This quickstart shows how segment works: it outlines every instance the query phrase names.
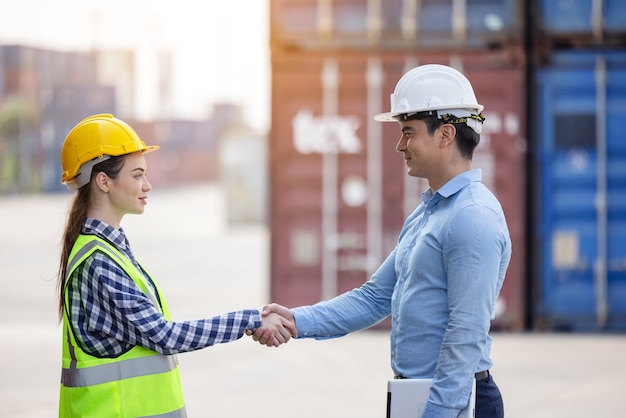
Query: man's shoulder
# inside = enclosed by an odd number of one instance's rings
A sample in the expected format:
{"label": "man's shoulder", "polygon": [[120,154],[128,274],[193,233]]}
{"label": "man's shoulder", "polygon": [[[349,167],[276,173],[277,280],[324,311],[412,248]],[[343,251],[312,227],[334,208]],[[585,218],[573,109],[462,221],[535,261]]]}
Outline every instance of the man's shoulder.
{"label": "man's shoulder", "polygon": [[460,206],[469,206],[476,205],[488,207],[497,210],[501,211],[501,205],[498,199],[495,195],[486,185],[481,182],[472,182],[465,189],[460,192],[461,196],[457,203]]}

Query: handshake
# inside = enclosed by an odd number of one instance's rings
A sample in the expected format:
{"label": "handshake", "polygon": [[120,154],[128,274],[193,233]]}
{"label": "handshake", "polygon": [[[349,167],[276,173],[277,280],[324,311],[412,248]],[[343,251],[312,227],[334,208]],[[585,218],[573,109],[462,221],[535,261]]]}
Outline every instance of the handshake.
{"label": "handshake", "polygon": [[295,319],[291,311],[287,308],[275,303],[264,306],[262,313],[262,326],[254,330],[247,330],[246,333],[248,336],[252,336],[253,340],[269,347],[277,347],[284,343],[288,342],[291,337],[297,337],[297,331],[295,323]]}

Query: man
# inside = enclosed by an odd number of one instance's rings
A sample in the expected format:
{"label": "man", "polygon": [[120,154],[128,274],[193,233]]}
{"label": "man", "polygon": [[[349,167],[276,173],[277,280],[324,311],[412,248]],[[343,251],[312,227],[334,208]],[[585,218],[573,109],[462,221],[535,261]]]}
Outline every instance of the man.
{"label": "man", "polygon": [[[456,417],[468,404],[473,379],[476,378],[476,418],[503,418],[503,402],[498,388],[489,372],[493,363],[490,357],[491,339],[488,334],[496,300],[502,285],[511,254],[511,243],[503,211],[497,199],[481,182],[482,171],[471,168],[473,152],[478,143],[484,118],[470,83],[462,74],[450,67],[439,65],[422,65],[408,72],[400,79],[391,98],[391,112],[376,115],[375,120],[400,122],[401,134],[396,150],[404,154],[408,175],[427,179],[430,187],[422,196],[422,202],[405,221],[396,247],[369,280],[360,287],[330,300],[289,310],[277,304],[268,305],[263,313],[276,312],[295,322],[298,338],[328,339],[369,327],[391,315],[391,366],[397,378],[433,378],[433,384],[422,418]],[[263,344],[272,333],[259,328],[253,338]]]}

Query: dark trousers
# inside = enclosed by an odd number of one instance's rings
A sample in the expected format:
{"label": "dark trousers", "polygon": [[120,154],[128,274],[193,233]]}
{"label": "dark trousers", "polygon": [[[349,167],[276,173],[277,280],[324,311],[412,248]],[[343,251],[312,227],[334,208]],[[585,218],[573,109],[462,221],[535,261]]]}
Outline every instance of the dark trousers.
{"label": "dark trousers", "polygon": [[504,418],[504,409],[503,402],[500,391],[493,378],[490,374],[487,378],[476,382],[476,409],[475,418]]}

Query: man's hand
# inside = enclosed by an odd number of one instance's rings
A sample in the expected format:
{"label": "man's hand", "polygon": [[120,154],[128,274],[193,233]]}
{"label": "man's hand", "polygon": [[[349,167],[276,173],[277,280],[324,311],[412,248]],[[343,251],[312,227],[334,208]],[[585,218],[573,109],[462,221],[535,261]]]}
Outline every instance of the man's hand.
{"label": "man's hand", "polygon": [[270,347],[277,347],[282,344],[288,342],[291,337],[297,337],[297,330],[295,324],[295,320],[291,311],[285,307],[274,303],[264,306],[262,313],[262,317],[263,325],[254,331],[248,330],[246,335],[252,335],[253,339],[263,345]]}

